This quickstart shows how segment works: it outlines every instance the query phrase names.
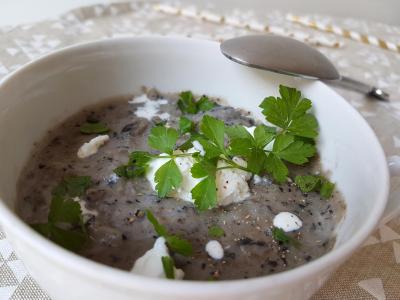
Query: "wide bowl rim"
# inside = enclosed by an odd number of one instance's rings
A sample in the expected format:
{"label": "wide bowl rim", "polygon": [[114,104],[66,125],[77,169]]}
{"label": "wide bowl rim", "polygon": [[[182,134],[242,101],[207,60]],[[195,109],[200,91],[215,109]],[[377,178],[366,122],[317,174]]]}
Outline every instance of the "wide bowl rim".
{"label": "wide bowl rim", "polygon": [[[109,286],[146,292],[150,291],[161,293],[180,294],[185,293],[187,296],[191,294],[234,294],[238,291],[264,289],[269,287],[273,288],[278,284],[300,281],[306,274],[311,275],[326,269],[334,268],[360,246],[370,233],[375,229],[381,218],[387,202],[389,191],[389,174],[383,149],[372,129],[356,110],[341,96],[321,82],[315,82],[334,93],[342,109],[346,109],[354,118],[361,122],[365,132],[371,136],[371,145],[379,155],[376,159],[378,164],[382,166],[384,172],[380,178],[381,184],[379,194],[373,206],[371,216],[349,241],[333,249],[321,257],[308,263],[290,270],[275,274],[247,279],[240,279],[225,281],[208,282],[200,281],[179,281],[145,277],[114,268],[89,260],[62,248],[38,234],[25,223],[5,204],[4,200],[0,197],[0,220],[6,232],[16,235],[18,239],[22,239],[39,253],[46,254],[46,258],[69,270],[80,274]],[[17,80],[20,75],[51,59],[59,59],[66,55],[70,55],[88,49],[115,43],[119,44],[144,43],[148,42],[159,43],[171,42],[180,44],[191,43],[196,43],[200,46],[219,46],[219,42],[198,39],[179,37],[151,36],[143,36],[141,37],[130,37],[110,38],[96,41],[84,42],[63,48],[42,56],[28,63],[19,69],[5,76],[0,82],[0,91],[12,81]]]}

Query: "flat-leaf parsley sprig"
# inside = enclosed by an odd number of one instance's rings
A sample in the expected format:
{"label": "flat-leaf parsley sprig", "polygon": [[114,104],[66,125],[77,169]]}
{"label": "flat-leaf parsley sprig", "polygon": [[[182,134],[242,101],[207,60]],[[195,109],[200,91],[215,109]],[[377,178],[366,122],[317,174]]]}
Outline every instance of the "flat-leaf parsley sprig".
{"label": "flat-leaf parsley sprig", "polygon": [[[318,124],[316,118],[309,112],[312,106],[311,100],[302,97],[301,92],[297,89],[280,85],[279,89],[280,97],[266,97],[260,105],[263,114],[268,122],[277,127],[272,127],[262,124],[255,127],[253,131],[240,125],[226,126],[223,121],[206,114],[202,118],[196,132],[194,123],[185,117],[181,117],[178,130],[161,125],[152,128],[148,140],[148,145],[162,154],[156,154],[140,151],[131,152],[128,164],[115,168],[115,173],[121,177],[130,178],[144,175],[152,159],[169,158],[155,173],[156,190],[160,198],[167,196],[173,191],[179,188],[182,183],[182,175],[175,161],[177,157],[190,156],[195,160],[190,172],[194,178],[202,179],[191,191],[195,206],[200,210],[210,209],[217,205],[217,193],[216,180],[217,172],[223,169],[238,169],[258,175],[270,174],[276,182],[281,183],[285,181],[289,174],[288,163],[302,165],[308,162],[316,153],[315,139],[318,135]],[[182,92],[177,106],[185,113],[192,114],[213,108],[208,98],[202,98],[196,102],[191,92]],[[204,150],[203,156],[198,152],[192,153],[182,152],[193,146],[194,141],[199,142]],[[322,193],[327,196],[334,187],[325,180],[321,184]],[[188,140],[179,148],[177,144],[179,134],[187,134]],[[234,157],[242,157],[247,164],[238,164]],[[224,161],[224,166],[218,167],[218,161]]]}
{"label": "flat-leaf parsley sprig", "polygon": [[175,161],[177,157],[191,156],[194,154],[180,153],[174,153],[174,151],[178,146],[176,145],[179,135],[178,131],[173,128],[169,128],[164,125],[160,125],[152,128],[149,136],[148,137],[148,145],[152,148],[161,152],[161,154],[153,154],[149,152],[141,151],[135,151],[131,153],[127,164],[117,167],[114,171],[119,177],[132,178],[145,175],[147,169],[151,160],[157,158],[168,158],[169,160],[165,163],[156,171],[155,175],[156,189],[159,197],[165,197],[173,190],[178,188],[182,182],[182,175]]}

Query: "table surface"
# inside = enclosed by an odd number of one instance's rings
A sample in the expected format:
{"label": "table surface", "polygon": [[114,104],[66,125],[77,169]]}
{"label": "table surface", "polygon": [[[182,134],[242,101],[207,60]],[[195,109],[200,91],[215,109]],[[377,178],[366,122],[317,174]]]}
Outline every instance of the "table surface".
{"label": "table surface", "polygon": [[[99,5],[74,10],[59,17],[53,17],[49,20],[29,24],[10,27],[0,27],[0,78],[19,68],[25,63],[55,49],[80,42],[108,37],[159,34],[176,35],[218,40],[243,34],[254,33],[254,30],[212,23],[198,19],[194,19],[157,12],[147,1],[146,3],[126,3]],[[223,13],[245,23],[268,25],[277,33],[294,33],[299,37],[313,39],[327,45],[331,42],[339,42],[342,46],[338,48],[323,46],[318,48],[334,61],[341,73],[382,87],[392,95],[392,101],[388,103],[373,101],[358,93],[339,89],[335,89],[361,113],[377,134],[387,156],[400,155],[400,53],[369,45],[330,33],[317,31],[288,21],[283,12],[273,11],[226,9]],[[341,267],[319,292],[315,295],[313,299],[399,299],[400,291],[400,218],[396,217],[380,227],[352,257],[345,265]],[[0,230],[0,299],[50,299],[28,273],[8,242],[5,235]],[[400,43],[400,27],[359,20],[317,15],[309,17],[318,22],[329,22],[362,33],[373,35],[394,43]],[[391,178],[391,199],[400,199],[400,178]]]}
{"label": "table surface", "polygon": [[[256,10],[263,10],[267,11],[273,9],[286,11],[290,9],[291,12],[300,13],[305,13],[309,12],[327,14],[342,17],[344,16],[353,17],[396,25],[400,25],[400,19],[398,13],[400,10],[400,2],[397,0],[369,0],[367,6],[364,0],[341,0],[331,1],[309,0],[296,1],[290,0],[282,0],[278,1],[270,0],[216,0],[212,1],[196,0],[182,0],[182,3],[206,6],[212,5],[223,11],[227,11],[233,7],[244,9],[252,8]],[[117,0],[34,0],[2,0],[0,3],[0,26],[9,25],[16,25],[24,23],[38,21],[55,16],[75,8],[96,4],[105,4],[119,1]],[[146,1],[168,2],[170,0],[148,0]]]}

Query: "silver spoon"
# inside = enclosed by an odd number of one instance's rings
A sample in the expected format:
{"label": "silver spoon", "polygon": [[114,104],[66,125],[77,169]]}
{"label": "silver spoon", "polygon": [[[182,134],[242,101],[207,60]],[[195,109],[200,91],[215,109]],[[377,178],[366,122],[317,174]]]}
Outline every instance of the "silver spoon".
{"label": "silver spoon", "polygon": [[290,38],[270,35],[250,35],[230,39],[222,42],[220,48],[223,54],[233,61],[247,66],[261,69],[283,74],[312,79],[319,79],[331,84],[340,86],[363,93],[380,100],[389,101],[389,94],[380,89],[347,77],[340,75],[338,71],[328,58],[320,52],[306,44]]}

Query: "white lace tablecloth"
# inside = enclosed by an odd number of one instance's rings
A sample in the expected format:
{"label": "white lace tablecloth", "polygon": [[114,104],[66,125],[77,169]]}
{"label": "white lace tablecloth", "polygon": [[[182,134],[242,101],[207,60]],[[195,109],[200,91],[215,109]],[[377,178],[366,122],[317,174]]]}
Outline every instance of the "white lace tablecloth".
{"label": "white lace tablecloth", "polygon": [[[378,135],[387,156],[400,155],[400,52],[391,51],[326,32],[322,32],[287,21],[285,13],[275,11],[263,12],[233,10],[224,14],[227,18],[253,25],[241,28],[224,23],[214,23],[199,19],[157,11],[152,5],[138,2],[81,8],[56,18],[38,23],[0,29],[0,78],[17,69],[27,62],[53,50],[76,43],[110,37],[160,34],[186,36],[209,39],[225,39],[233,36],[254,33],[254,28],[267,25],[275,33],[285,34],[292,31],[301,39],[308,35],[324,44],[326,40],[339,42],[340,47],[319,47],[336,65],[341,73],[384,88],[391,94],[393,100],[389,103],[373,101],[355,92],[337,89],[365,118]],[[313,298],[316,299],[400,299],[400,218],[396,217],[380,227],[352,257],[326,284]],[[13,299],[49,299],[45,292],[37,285],[13,251],[4,234],[0,230],[0,300]],[[391,42],[400,44],[400,28],[387,25],[356,20],[310,15],[309,17],[318,22],[330,22],[342,27],[365,34],[374,35]],[[400,178],[392,178],[390,198],[400,200]]]}

